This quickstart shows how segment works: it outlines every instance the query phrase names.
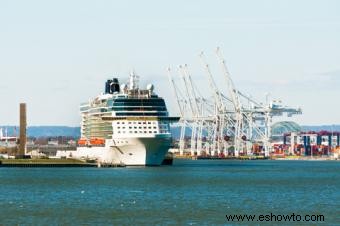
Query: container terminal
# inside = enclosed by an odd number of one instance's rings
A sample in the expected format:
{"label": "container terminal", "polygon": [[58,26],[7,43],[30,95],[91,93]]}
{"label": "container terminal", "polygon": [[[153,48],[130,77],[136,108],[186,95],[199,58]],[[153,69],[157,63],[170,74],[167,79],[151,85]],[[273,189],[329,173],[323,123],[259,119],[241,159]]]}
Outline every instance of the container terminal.
{"label": "container terminal", "polygon": [[[299,133],[291,134],[292,140],[291,145],[287,145],[288,134],[283,135],[281,143],[276,140],[272,130],[275,125],[273,122],[279,122],[281,116],[291,117],[302,114],[302,109],[299,107],[291,107],[284,104],[279,100],[271,100],[266,95],[266,100],[262,102],[257,100],[250,95],[238,90],[233,81],[222,54],[220,48],[216,48],[215,53],[217,62],[222,70],[218,75],[224,79],[223,90],[219,89],[215,80],[217,76],[210,67],[204,53],[199,54],[202,70],[206,77],[207,85],[203,88],[195,84],[195,78],[191,75],[189,67],[186,63],[173,70],[169,66],[167,73],[169,80],[181,119],[178,123],[181,129],[181,133],[177,148],[172,150],[178,157],[190,157],[196,159],[204,158],[208,159],[225,158],[275,158],[285,156],[310,156],[313,154],[321,156],[326,154],[326,157],[338,158],[339,148],[338,133],[333,132],[330,138],[331,132],[326,131],[322,134],[316,135],[317,143],[313,146],[311,142],[313,135],[309,133],[303,134],[299,129]],[[332,142],[335,138],[338,142]],[[280,122],[282,126],[285,122]],[[285,132],[290,132],[293,130],[288,130]],[[324,136],[328,133],[328,138]],[[326,153],[322,150],[328,150]],[[200,92],[204,89],[204,93]]]}

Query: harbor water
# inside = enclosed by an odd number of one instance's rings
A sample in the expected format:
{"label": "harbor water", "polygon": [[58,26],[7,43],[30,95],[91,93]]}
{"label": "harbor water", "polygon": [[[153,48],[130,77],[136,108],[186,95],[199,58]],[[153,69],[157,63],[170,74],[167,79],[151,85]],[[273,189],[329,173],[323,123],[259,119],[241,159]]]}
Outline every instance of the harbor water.
{"label": "harbor water", "polygon": [[0,168],[0,225],[222,225],[241,224],[252,225],[260,222],[231,222],[226,219],[226,215],[239,214],[260,215],[275,214],[324,215],[324,222],[261,222],[270,225],[311,225],[337,225],[340,221],[340,161],[267,161],[263,160],[251,161],[221,160],[176,160],[173,166],[150,167],[110,168]]}

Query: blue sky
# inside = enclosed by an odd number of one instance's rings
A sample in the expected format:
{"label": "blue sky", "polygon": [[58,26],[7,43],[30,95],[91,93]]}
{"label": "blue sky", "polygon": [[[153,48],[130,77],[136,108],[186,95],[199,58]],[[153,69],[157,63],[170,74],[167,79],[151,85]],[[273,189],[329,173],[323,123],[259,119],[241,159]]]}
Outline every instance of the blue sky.
{"label": "blue sky", "polygon": [[[197,56],[203,49],[212,67],[217,68],[213,51],[216,46],[221,46],[236,87],[262,101],[266,92],[270,93],[272,98],[280,99],[288,105],[302,107],[304,114],[293,119],[298,123],[314,125],[323,124],[340,124],[340,62],[340,1],[321,0],[249,1],[236,0],[206,1],[153,1],[149,0],[139,1],[63,1],[33,1],[0,0],[0,95],[2,103],[0,110],[0,125],[18,124],[18,114],[19,102],[26,102],[28,106],[28,121],[30,125],[79,125],[78,104],[101,92],[106,78],[117,76],[123,81],[127,78],[130,70],[134,69],[141,76],[142,84],[151,82],[155,84],[157,93],[166,98],[171,113],[176,114],[176,106],[167,80],[165,68],[169,65],[174,68],[180,64],[187,63],[198,86],[203,87],[206,81],[204,73]],[[217,69],[214,73],[219,84],[223,81],[222,76]]]}

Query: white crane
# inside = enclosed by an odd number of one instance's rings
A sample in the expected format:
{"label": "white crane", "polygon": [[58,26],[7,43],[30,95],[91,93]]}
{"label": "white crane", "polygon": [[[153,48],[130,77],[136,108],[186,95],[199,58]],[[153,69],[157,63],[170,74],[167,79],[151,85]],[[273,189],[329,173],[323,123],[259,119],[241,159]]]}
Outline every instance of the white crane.
{"label": "white crane", "polygon": [[184,113],[184,107],[182,107],[180,99],[177,91],[176,86],[172,77],[170,67],[167,68],[167,69],[169,81],[176,99],[177,103],[180,113],[180,121],[181,129],[179,145],[179,151],[181,156],[183,155],[185,143],[184,141],[185,137],[186,123]]}
{"label": "white crane", "polygon": [[243,133],[242,135],[243,127],[242,129],[243,120],[243,116],[241,110],[242,110],[242,106],[239,98],[238,93],[232,80],[224,59],[223,58],[219,48],[216,48],[216,54],[219,61],[221,65],[224,76],[227,83],[227,88],[235,110],[235,121],[236,119],[235,126],[235,138],[234,136],[235,142],[235,147],[234,145],[235,151],[235,156],[238,157],[239,153],[242,148],[242,139]]}
{"label": "white crane", "polygon": [[[185,145],[185,131],[186,125],[192,129],[191,138],[191,155],[200,155],[202,150],[204,150],[211,155],[219,154],[223,153],[227,155],[228,147],[234,146],[234,156],[238,157],[240,153],[245,154],[244,150],[246,147],[247,155],[251,154],[253,144],[259,144],[264,147],[265,155],[268,156],[271,149],[270,138],[270,126],[273,116],[282,116],[285,112],[289,116],[301,113],[301,109],[293,108],[271,103],[263,104],[237,90],[228,70],[227,66],[218,47],[215,53],[221,66],[224,78],[226,82],[226,89],[221,91],[227,91],[228,96],[225,96],[218,88],[215,82],[209,66],[206,62],[203,52],[199,55],[207,77],[210,90],[212,94],[212,99],[204,97],[195,86],[187,65],[180,66],[179,70],[184,87],[185,95],[179,96],[180,91],[176,85],[168,68],[169,80],[175,95],[181,116],[181,125],[180,152],[182,155]],[[202,139],[203,133],[207,136],[203,143]],[[224,140],[224,136],[234,138]]]}

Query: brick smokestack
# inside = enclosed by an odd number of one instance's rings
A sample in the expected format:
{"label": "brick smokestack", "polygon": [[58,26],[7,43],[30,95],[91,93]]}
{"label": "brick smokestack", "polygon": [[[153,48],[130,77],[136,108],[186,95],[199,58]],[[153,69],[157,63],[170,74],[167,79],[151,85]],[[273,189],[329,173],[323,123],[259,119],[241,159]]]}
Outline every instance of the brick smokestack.
{"label": "brick smokestack", "polygon": [[26,143],[26,138],[27,140],[26,133],[27,122],[26,117],[26,103],[20,103],[20,136],[19,152],[19,156],[23,156],[25,155]]}

